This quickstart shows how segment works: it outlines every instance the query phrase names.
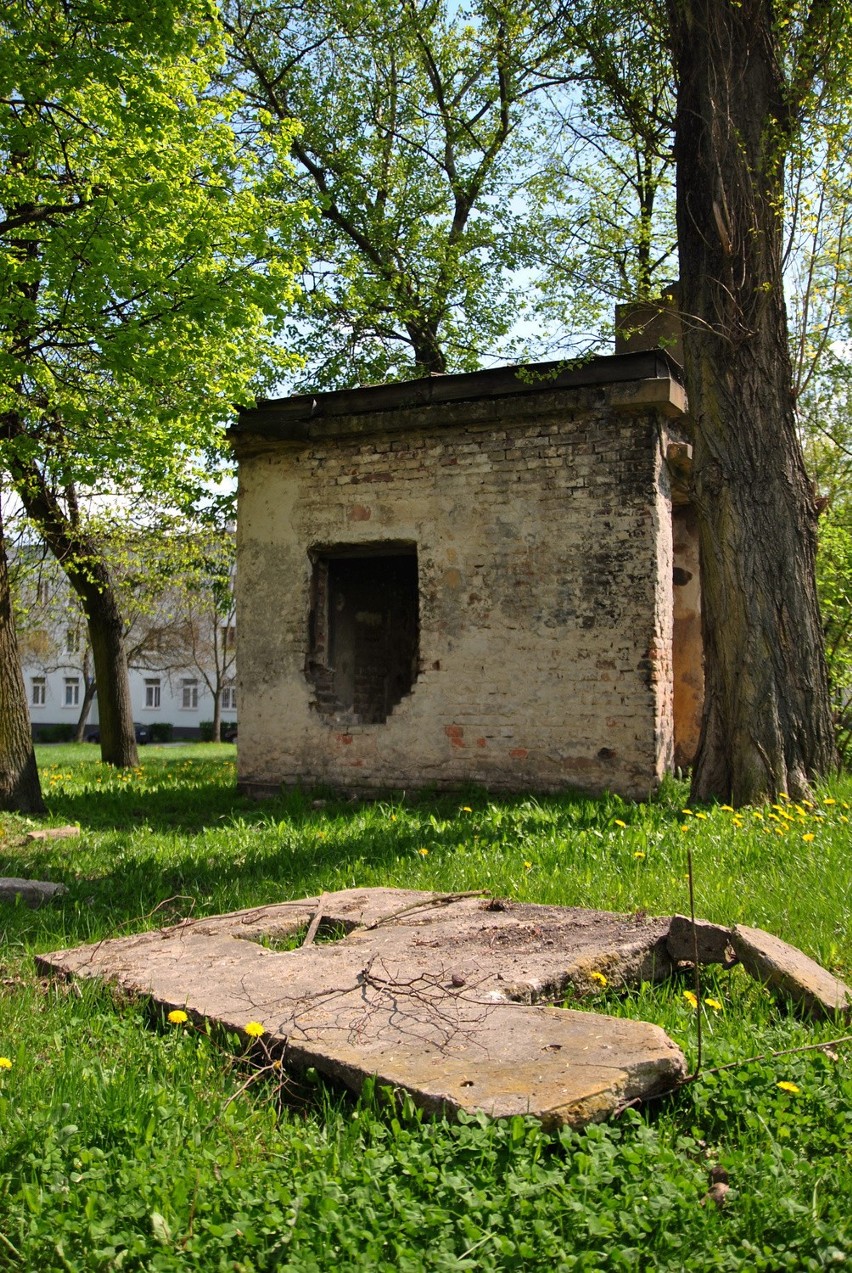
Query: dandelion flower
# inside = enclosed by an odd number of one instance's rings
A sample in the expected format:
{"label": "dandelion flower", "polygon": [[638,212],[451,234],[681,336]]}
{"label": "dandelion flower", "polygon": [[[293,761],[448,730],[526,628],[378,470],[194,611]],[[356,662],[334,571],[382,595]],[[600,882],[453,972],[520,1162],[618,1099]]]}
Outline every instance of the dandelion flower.
{"label": "dandelion flower", "polygon": [[245,1033],[252,1038],[260,1038],[265,1032],[263,1025],[258,1022],[253,1021],[248,1023],[244,1028]]}
{"label": "dandelion flower", "polygon": [[429,851],[427,848],[423,847],[418,849],[417,851],[420,856],[424,857],[428,855]]}
{"label": "dandelion flower", "polygon": [[681,832],[685,832],[689,830],[689,824],[682,824],[680,828]]}
{"label": "dandelion flower", "polygon": [[640,850],[633,853],[634,859],[643,859],[646,857],[646,853]]}
{"label": "dandelion flower", "polygon": [[533,865],[534,864],[530,861],[524,861],[524,866],[527,871],[531,870]]}
{"label": "dandelion flower", "polygon": [[692,810],[687,808],[685,808],[680,811],[685,815],[692,816]]}
{"label": "dandelion flower", "polygon": [[691,1008],[698,1008],[698,1000],[694,992],[690,990],[687,990],[682,993],[684,998]]}
{"label": "dandelion flower", "polygon": [[694,814],[695,817],[702,820],[706,820],[707,814],[700,811]]}
{"label": "dandelion flower", "polygon": [[722,1011],[723,1006],[721,1002],[716,999],[708,996],[705,1000],[705,1004],[715,1011],[717,1012]]}
{"label": "dandelion flower", "polygon": [[794,1094],[798,1094],[801,1090],[798,1085],[790,1081],[780,1081],[775,1085],[783,1091]]}
{"label": "dandelion flower", "polygon": [[0,1070],[7,1070],[12,1068],[13,1063],[8,1057],[4,1056],[0,1056]]}
{"label": "dandelion flower", "polygon": [[177,1009],[169,1012],[167,1018],[168,1021],[173,1024],[185,1024],[188,1020],[188,1016],[186,1012],[182,1010]]}
{"label": "dandelion flower", "polygon": [[808,843],[814,841],[815,837],[814,833],[808,833],[802,836],[803,841]]}
{"label": "dandelion flower", "polygon": [[466,813],[470,813],[472,812],[472,808],[468,806],[462,806],[461,811]]}
{"label": "dandelion flower", "polygon": [[827,806],[833,806],[838,802],[832,798],[827,798],[822,802]]}
{"label": "dandelion flower", "polygon": [[720,806],[721,811],[731,812],[735,812],[732,806],[724,804]]}
{"label": "dandelion flower", "polygon": [[607,983],[607,979],[604,974],[596,970],[595,970],[590,973],[590,978],[602,987],[606,987]]}
{"label": "dandelion flower", "polygon": [[614,819],[614,825],[622,828],[626,828],[626,823],[620,819]]}

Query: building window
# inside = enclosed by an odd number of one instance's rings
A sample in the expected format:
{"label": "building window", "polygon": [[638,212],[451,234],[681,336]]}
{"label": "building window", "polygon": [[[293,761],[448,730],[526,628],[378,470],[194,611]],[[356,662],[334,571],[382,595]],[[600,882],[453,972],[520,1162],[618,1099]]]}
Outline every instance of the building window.
{"label": "building window", "polygon": [[307,674],[316,689],[315,707],[322,715],[333,716],[345,715],[359,724],[382,723],[413,686],[419,668],[419,607],[417,555],[414,544],[387,542],[366,546],[344,546],[315,553]]}
{"label": "building window", "polygon": [[31,678],[31,704],[34,706],[44,706],[46,703],[46,678],[42,676],[35,676]]}
{"label": "building window", "polygon": [[145,705],[146,709],[158,709],[161,705],[161,682],[159,678],[145,678]]}
{"label": "building window", "polygon": [[237,693],[235,684],[232,682],[225,685],[222,690],[221,699],[222,710],[231,711],[235,711],[237,707]]}
{"label": "building window", "polygon": [[47,580],[40,575],[36,584],[36,600],[37,604],[43,605],[47,603],[49,599],[49,592]]}
{"label": "building window", "polygon": [[66,652],[70,654],[78,652],[80,647],[80,637],[79,630],[75,628],[68,628],[66,632]]}
{"label": "building window", "polygon": [[236,627],[233,623],[229,625],[225,625],[222,629],[224,647],[227,650],[233,649],[236,643]]}
{"label": "building window", "polygon": [[191,679],[184,679],[182,682],[182,702],[181,704],[183,709],[197,709],[198,705],[198,684],[197,680]]}
{"label": "building window", "polygon": [[66,677],[64,680],[64,705],[67,707],[79,707],[80,683],[79,677]]}

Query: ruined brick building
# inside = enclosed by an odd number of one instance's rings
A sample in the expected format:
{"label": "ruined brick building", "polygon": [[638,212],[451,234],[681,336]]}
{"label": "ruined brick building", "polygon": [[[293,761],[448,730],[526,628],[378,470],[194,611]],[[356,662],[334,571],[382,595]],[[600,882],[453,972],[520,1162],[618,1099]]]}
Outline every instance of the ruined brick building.
{"label": "ruined brick building", "polygon": [[231,435],[239,463],[238,590],[240,724],[238,774],[242,789],[259,794],[297,783],[355,789],[456,788],[472,782],[497,790],[609,789],[644,797],[675,764],[688,764],[696,743],[702,688],[697,548],[685,477],[690,459],[679,364],[663,350],[631,351],[629,340],[618,353],[574,367],[542,364],[280,399],[243,412]]}

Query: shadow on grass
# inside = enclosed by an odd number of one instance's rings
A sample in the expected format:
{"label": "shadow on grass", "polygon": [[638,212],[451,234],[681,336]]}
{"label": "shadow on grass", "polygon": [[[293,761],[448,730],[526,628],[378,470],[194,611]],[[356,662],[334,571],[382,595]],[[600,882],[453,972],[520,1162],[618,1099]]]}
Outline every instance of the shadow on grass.
{"label": "shadow on grass", "polygon": [[[366,802],[341,799],[320,790],[294,790],[260,803],[238,793],[232,783],[232,767],[226,759],[188,759],[176,752],[174,757],[151,757],[134,777],[125,778],[96,764],[65,762],[71,770],[47,789],[50,820],[80,824],[80,838],[0,846],[0,873],[50,879],[68,885],[65,901],[34,913],[17,907],[5,917],[7,933],[42,950],[176,921],[183,915],[200,915],[313,895],[326,889],[345,888],[364,879],[391,884],[400,879],[411,887],[411,866],[423,848],[454,850],[479,839],[499,852],[502,845],[516,849],[520,837],[547,829],[560,836],[595,828],[603,832],[624,806],[615,796],[592,799],[575,793],[551,797],[507,796],[495,799],[480,789],[451,794],[420,793],[412,799],[393,792]],[[423,886],[442,888],[442,881],[430,878]]]}

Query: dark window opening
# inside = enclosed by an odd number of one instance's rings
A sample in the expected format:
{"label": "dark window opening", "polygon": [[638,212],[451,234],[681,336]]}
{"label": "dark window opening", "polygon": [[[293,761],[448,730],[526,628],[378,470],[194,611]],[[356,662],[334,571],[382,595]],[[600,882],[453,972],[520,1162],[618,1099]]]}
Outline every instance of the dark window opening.
{"label": "dark window opening", "polygon": [[314,553],[313,600],[307,673],[316,690],[316,708],[327,716],[348,716],[356,724],[382,723],[413,686],[419,665],[419,618],[417,557],[414,545],[384,543],[369,547],[344,547]]}

